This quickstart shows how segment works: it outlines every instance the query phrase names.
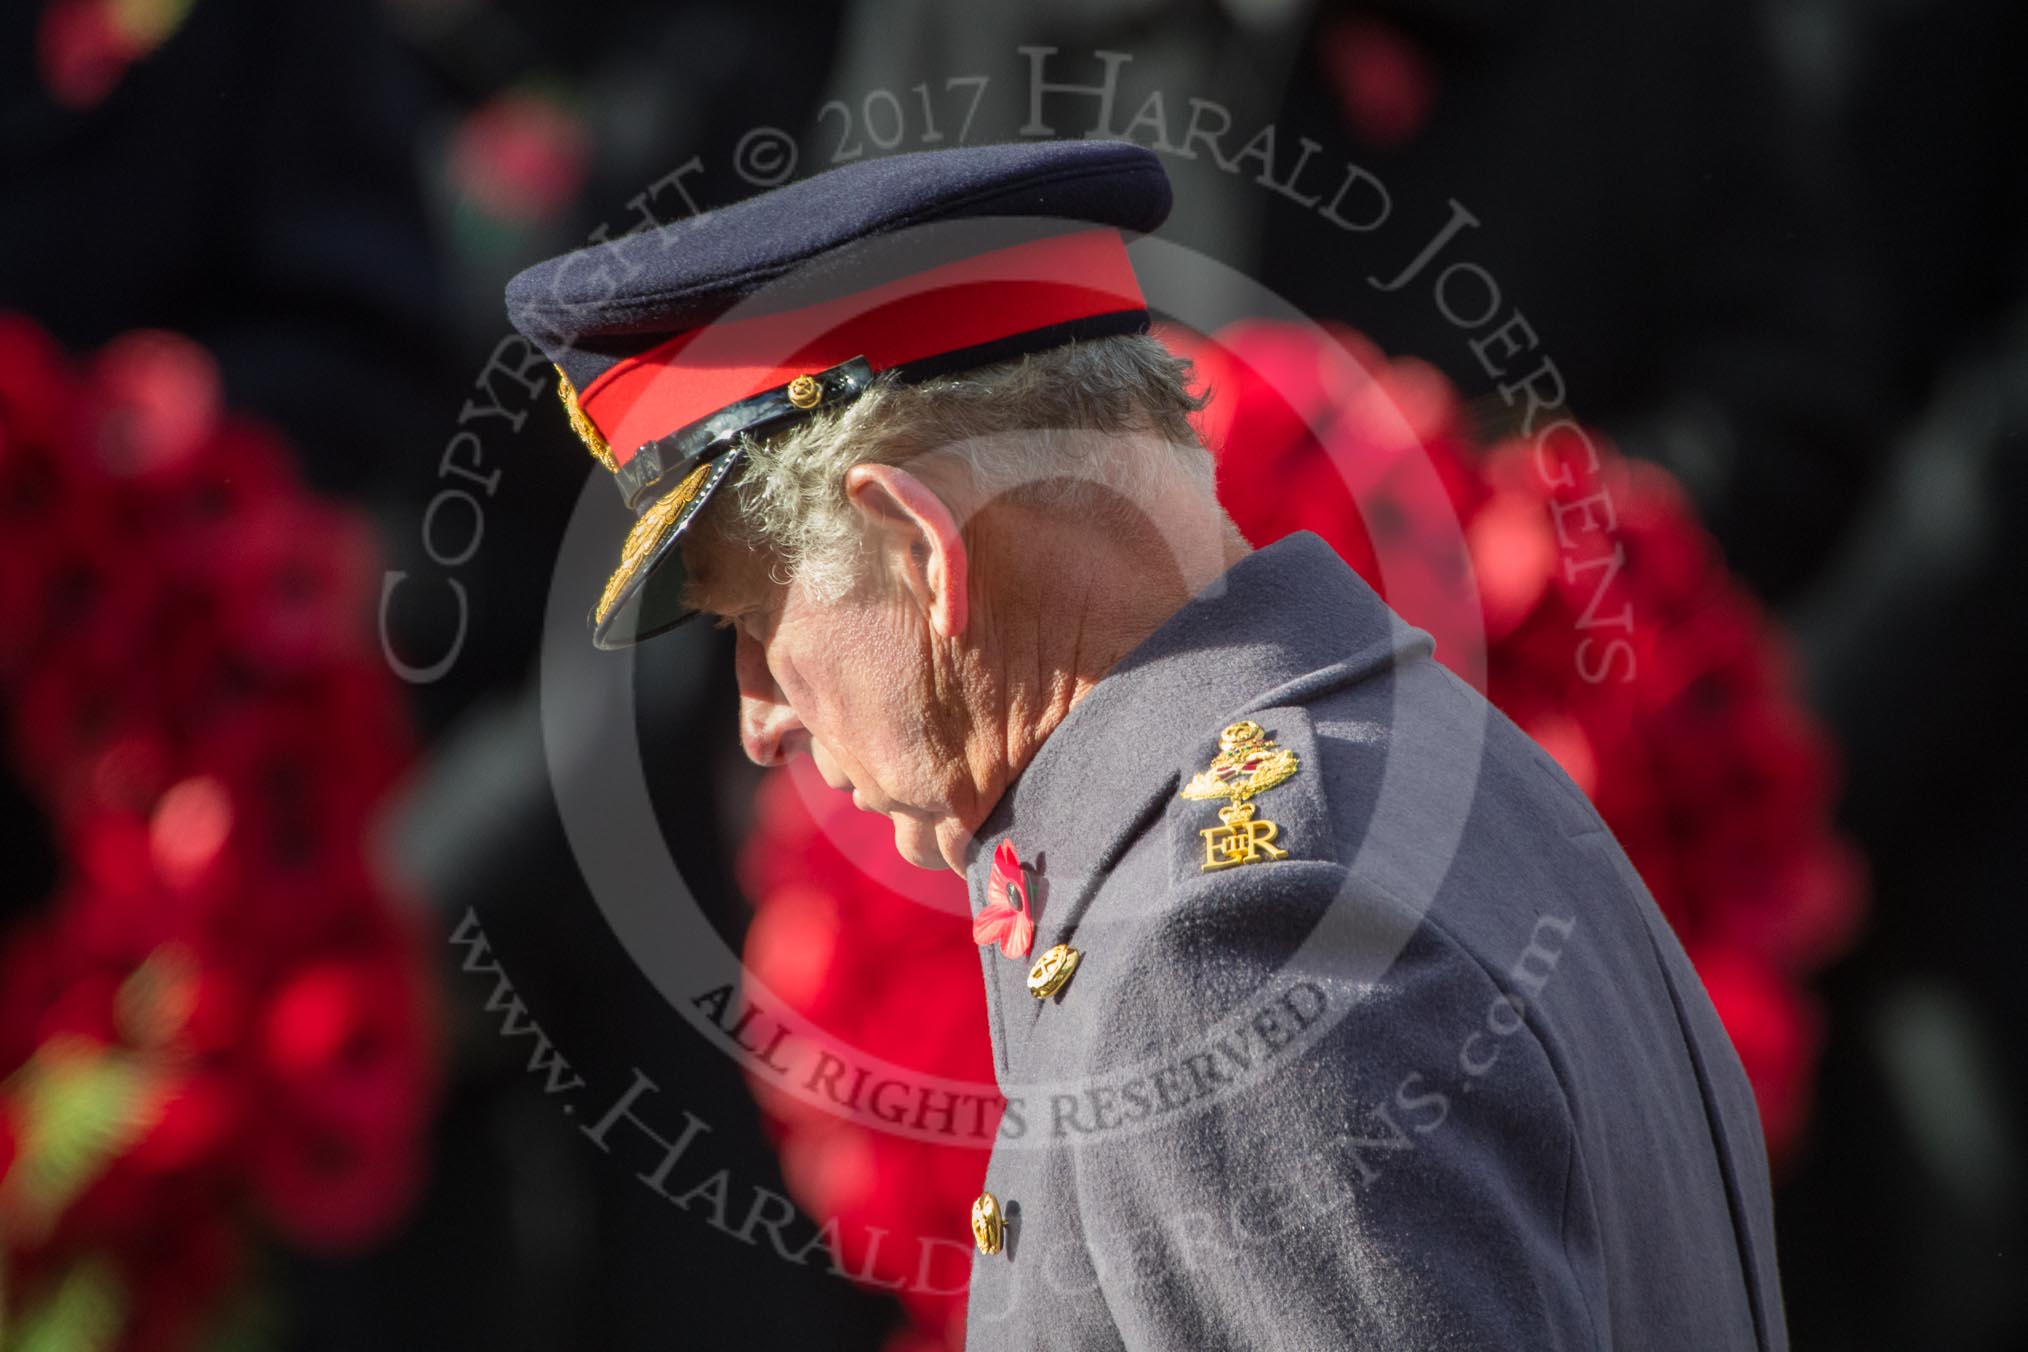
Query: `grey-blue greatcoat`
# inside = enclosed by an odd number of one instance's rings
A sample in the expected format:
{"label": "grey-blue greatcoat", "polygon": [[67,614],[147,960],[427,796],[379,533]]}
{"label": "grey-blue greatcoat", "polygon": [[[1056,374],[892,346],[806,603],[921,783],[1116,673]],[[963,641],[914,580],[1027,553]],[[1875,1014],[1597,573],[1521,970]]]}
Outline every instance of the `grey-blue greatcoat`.
{"label": "grey-blue greatcoat", "polygon": [[[1025,988],[1029,962],[983,951],[996,1072],[1011,1104],[984,1181],[1009,1218],[1003,1250],[972,1259],[970,1348],[1776,1349],[1786,1347],[1762,1131],[1740,1064],[1683,950],[1598,815],[1555,764],[1460,680],[1314,535],[1298,534],[1250,555],[1190,602],[1092,689],[1050,736],[978,833],[967,868],[974,910],[984,904],[994,849],[1010,838],[1031,869],[1037,955],[1066,942],[1082,955],[1066,987],[1042,1001]],[[1217,751],[1219,730],[1244,717],[1299,756],[1299,772],[1253,799],[1287,857],[1202,871],[1218,804],[1178,796]]]}

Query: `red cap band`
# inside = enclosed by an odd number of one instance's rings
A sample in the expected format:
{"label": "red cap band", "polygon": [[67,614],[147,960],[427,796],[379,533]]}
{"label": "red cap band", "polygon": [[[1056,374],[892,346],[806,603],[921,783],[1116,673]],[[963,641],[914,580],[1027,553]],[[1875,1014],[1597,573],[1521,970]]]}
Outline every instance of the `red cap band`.
{"label": "red cap band", "polygon": [[608,369],[579,394],[580,407],[611,445],[616,464],[626,464],[642,444],[667,436],[731,404],[863,355],[875,371],[1098,315],[1146,308],[1119,230],[1108,225],[992,250],[828,301],[789,311],[720,322],[683,333]]}

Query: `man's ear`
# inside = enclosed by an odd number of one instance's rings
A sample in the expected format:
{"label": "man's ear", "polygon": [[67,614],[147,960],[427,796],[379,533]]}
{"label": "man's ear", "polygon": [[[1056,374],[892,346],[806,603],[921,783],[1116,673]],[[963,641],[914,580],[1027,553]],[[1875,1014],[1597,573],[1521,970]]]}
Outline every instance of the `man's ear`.
{"label": "man's ear", "polygon": [[848,500],[862,514],[893,569],[927,613],[935,633],[946,638],[962,635],[968,622],[968,555],[955,517],[942,499],[922,480],[906,470],[889,465],[862,463],[848,470],[844,481]]}

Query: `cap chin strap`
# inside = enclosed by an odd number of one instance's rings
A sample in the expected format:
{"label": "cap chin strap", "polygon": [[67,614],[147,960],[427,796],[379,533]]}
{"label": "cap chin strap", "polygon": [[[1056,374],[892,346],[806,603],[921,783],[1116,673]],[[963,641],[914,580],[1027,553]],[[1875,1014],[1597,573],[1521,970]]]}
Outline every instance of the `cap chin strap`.
{"label": "cap chin strap", "polygon": [[651,500],[666,479],[686,474],[728,449],[740,434],[774,431],[817,410],[856,398],[871,384],[874,372],[863,355],[822,371],[799,376],[791,381],[725,407],[673,433],[642,445],[616,473],[620,491],[630,510],[639,512],[643,503]]}
{"label": "cap chin strap", "polygon": [[[666,478],[688,473],[694,466],[723,452],[740,434],[769,432],[820,409],[855,398],[869,387],[876,373],[867,357],[859,356],[822,371],[798,376],[791,381],[729,405],[666,436],[643,444],[615,475],[627,507],[638,513]],[[1149,330],[1152,318],[1146,307],[1132,307],[1084,315],[899,363],[882,371],[903,383],[914,383],[964,371],[1076,341]]]}

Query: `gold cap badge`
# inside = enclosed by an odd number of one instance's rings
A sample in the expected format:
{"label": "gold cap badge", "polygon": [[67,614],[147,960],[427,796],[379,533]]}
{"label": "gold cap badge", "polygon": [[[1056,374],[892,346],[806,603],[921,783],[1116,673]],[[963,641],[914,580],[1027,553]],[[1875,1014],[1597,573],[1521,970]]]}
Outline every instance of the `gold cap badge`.
{"label": "gold cap badge", "polygon": [[617,474],[618,466],[609,445],[597,428],[583,412],[574,385],[560,367],[556,367],[558,378],[558,396],[565,409],[571,428],[594,457],[609,471]]}

